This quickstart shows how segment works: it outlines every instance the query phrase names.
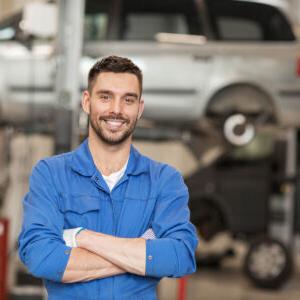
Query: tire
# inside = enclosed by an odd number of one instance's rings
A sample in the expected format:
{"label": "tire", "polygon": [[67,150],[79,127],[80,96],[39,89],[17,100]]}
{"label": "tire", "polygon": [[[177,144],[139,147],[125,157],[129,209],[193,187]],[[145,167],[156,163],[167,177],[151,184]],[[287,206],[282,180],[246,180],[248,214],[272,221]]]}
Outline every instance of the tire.
{"label": "tire", "polygon": [[290,253],[286,246],[282,243],[277,240],[266,237],[252,243],[245,258],[244,266],[244,270],[246,275],[254,285],[261,288],[272,289],[276,289],[280,287],[290,278],[292,271],[292,258]]}
{"label": "tire", "polygon": [[195,198],[191,198],[190,204],[191,216],[191,221],[195,226],[199,235],[207,241],[210,241],[214,236],[220,232],[224,231],[227,227],[221,210],[215,205],[211,202],[200,198],[201,199]]}

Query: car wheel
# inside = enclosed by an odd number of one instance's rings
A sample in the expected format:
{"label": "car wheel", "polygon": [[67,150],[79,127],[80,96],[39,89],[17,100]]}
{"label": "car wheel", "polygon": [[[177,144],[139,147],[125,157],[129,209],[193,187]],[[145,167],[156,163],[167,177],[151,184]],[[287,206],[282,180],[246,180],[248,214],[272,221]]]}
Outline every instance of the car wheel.
{"label": "car wheel", "polygon": [[218,129],[222,128],[223,136],[228,143],[234,146],[244,146],[251,142],[255,137],[257,131],[266,126],[275,125],[278,121],[275,107],[273,99],[261,89],[252,85],[246,84],[236,84],[222,89],[213,96],[209,103],[206,111],[206,115]]}
{"label": "car wheel", "polygon": [[240,113],[236,113],[238,114],[233,114],[226,118],[223,124],[223,133],[226,140],[228,142],[232,145],[237,146],[243,146],[248,144],[254,139],[256,131],[255,129],[255,125],[249,121],[249,119],[244,115]]}
{"label": "car wheel", "polygon": [[274,239],[268,238],[264,238],[254,242],[252,245],[251,245],[245,258],[244,269],[247,276],[254,284],[255,286],[263,288],[274,289],[278,288],[288,280],[291,274],[292,268],[292,259],[290,253],[284,244]]}
{"label": "car wheel", "polygon": [[195,197],[191,197],[190,203],[191,217],[192,222],[195,226],[199,235],[207,241],[211,240],[215,235],[222,231],[226,230],[226,225],[222,211],[216,205],[209,201],[207,201],[201,198]]}

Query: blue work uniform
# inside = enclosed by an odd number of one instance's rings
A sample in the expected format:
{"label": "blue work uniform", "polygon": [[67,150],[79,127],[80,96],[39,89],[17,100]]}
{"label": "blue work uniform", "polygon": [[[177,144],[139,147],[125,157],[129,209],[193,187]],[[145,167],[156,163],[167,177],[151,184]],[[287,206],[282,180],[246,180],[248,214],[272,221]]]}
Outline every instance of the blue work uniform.
{"label": "blue work uniform", "polygon": [[[198,242],[194,226],[189,222],[188,191],[180,174],[173,168],[165,164],[156,162],[142,155],[132,146],[126,172],[111,192],[94,163],[86,139],[78,148],[71,152],[55,156],[41,160],[34,168],[30,180],[30,188],[23,201],[24,211],[24,217],[22,229],[19,239],[19,253],[22,261],[33,275],[43,278],[50,300],[65,300],[156,299],[156,288],[159,281],[162,277],[179,277],[195,272],[195,250]],[[119,237],[133,238],[140,237],[147,229],[152,228],[157,239],[146,241],[146,276],[140,276],[128,273],[87,282],[71,283],[62,283],[61,280],[69,258],[71,248],[66,245],[63,239],[63,229],[81,227]]]}

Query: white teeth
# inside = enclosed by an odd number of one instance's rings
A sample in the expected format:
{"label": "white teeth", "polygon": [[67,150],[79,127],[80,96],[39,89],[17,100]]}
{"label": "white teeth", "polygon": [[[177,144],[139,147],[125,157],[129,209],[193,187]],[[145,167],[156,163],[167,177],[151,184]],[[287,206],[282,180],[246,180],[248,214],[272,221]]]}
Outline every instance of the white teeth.
{"label": "white teeth", "polygon": [[112,125],[119,125],[123,123],[123,121],[111,120],[107,120],[106,122]]}
{"label": "white teeth", "polygon": [[111,130],[115,130],[121,128],[121,126],[122,126],[124,122],[120,120],[107,120],[105,121],[107,125]]}

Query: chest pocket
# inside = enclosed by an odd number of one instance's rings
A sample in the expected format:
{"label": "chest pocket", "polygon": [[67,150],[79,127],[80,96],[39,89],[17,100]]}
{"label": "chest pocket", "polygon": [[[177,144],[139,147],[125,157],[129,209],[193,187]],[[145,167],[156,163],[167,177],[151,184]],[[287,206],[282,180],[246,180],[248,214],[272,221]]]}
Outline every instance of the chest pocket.
{"label": "chest pocket", "polygon": [[65,220],[64,228],[66,229],[78,227],[83,227],[92,230],[97,231],[99,226],[99,222],[101,207],[101,202],[100,197],[96,196],[86,195],[63,195],[61,200],[60,207],[61,212],[64,214],[64,222]]}

